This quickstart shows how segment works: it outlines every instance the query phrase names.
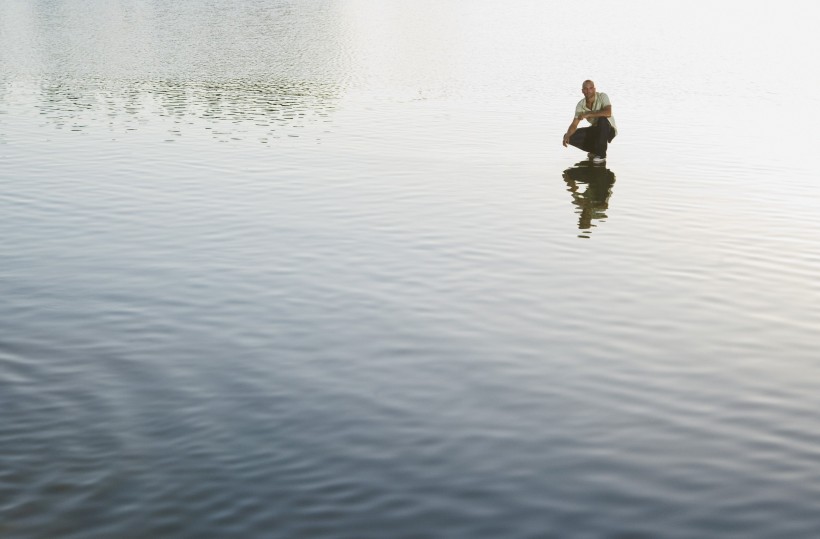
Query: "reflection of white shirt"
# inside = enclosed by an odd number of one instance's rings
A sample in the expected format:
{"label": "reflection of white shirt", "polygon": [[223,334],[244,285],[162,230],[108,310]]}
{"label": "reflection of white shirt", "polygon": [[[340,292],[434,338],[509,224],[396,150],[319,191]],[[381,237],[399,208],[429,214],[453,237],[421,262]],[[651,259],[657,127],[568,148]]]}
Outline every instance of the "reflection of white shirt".
{"label": "reflection of white shirt", "polygon": [[[607,94],[600,92],[596,92],[595,99],[591,108],[586,107],[586,98],[580,100],[576,107],[575,116],[579,116],[582,112],[595,112],[601,110],[607,106],[611,106],[611,104]],[[616,135],[617,133],[617,127],[613,116],[610,116],[608,119]],[[595,125],[599,118],[587,118],[591,125]]]}

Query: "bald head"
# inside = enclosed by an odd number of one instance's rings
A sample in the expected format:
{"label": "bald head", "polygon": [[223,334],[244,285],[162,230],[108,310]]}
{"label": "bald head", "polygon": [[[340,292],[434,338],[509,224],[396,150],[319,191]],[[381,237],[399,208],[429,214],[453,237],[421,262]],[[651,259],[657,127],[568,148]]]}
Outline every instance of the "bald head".
{"label": "bald head", "polygon": [[595,97],[596,91],[594,82],[590,80],[585,80],[582,85],[582,92],[588,102],[592,102]]}

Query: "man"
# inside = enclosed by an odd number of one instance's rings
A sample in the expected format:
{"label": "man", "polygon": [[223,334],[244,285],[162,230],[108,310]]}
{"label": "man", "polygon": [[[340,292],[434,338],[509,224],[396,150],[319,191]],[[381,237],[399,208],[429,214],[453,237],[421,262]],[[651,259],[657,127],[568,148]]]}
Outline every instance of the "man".
{"label": "man", "polygon": [[[575,116],[562,140],[564,148],[569,144],[588,152],[588,156],[594,164],[603,164],[606,159],[608,143],[616,136],[617,130],[609,98],[605,93],[597,92],[593,81],[587,80],[582,83],[583,99],[579,101],[576,107]],[[592,125],[588,127],[578,128],[579,124],[584,118]]]}

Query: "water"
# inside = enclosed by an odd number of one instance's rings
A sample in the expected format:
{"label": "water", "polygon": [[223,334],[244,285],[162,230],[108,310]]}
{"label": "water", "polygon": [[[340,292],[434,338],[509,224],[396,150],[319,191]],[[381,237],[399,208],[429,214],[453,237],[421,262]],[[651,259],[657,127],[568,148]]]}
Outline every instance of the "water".
{"label": "water", "polygon": [[[710,7],[709,16],[682,3],[562,4],[535,2],[196,0],[181,3],[8,0],[0,6],[0,535],[13,538],[232,537],[332,538],[816,537],[820,528],[819,344],[820,242],[813,126],[818,113],[806,98],[818,77],[808,69],[819,42],[800,3]],[[586,77],[610,95],[620,131],[604,168],[584,166],[581,152],[559,145]],[[605,17],[604,32],[584,18]]]}

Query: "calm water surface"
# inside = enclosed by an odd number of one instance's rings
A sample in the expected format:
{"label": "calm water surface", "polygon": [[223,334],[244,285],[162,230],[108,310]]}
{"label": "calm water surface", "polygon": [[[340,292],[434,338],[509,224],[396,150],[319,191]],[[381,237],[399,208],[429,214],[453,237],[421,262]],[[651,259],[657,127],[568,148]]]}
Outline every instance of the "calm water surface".
{"label": "calm water surface", "polygon": [[[800,3],[753,4],[741,11],[712,5],[708,15],[685,3],[575,4],[531,1],[217,0],[186,1],[6,0],[0,6],[0,536],[14,538],[238,537],[247,538],[816,538],[820,532],[820,280],[820,195],[815,164],[818,112],[803,100],[819,80],[807,70],[820,43]],[[604,167],[588,167],[580,151],[559,145],[587,77],[610,96],[620,130]]]}

